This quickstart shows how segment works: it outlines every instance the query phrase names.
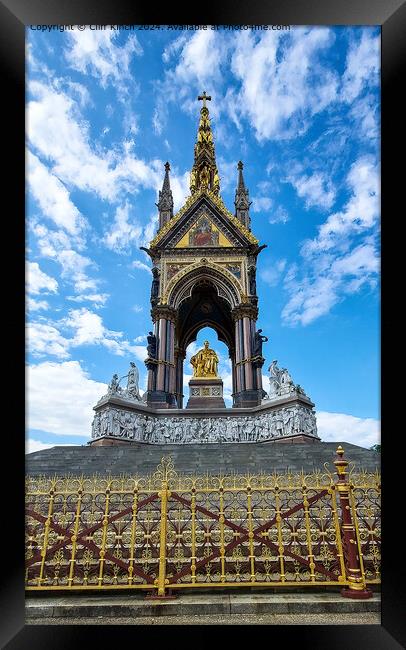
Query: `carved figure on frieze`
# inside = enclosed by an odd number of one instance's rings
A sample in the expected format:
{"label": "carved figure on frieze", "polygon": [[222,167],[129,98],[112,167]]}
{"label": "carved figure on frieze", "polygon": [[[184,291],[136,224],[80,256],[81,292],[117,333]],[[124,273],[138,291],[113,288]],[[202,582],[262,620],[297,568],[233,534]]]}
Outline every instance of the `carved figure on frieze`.
{"label": "carved figure on frieze", "polygon": [[121,392],[122,389],[118,386],[120,381],[118,375],[119,374],[114,373],[110,383],[108,386],[108,395],[112,395]]}
{"label": "carved figure on frieze", "polygon": [[291,435],[293,432],[293,416],[294,414],[292,410],[288,409],[285,409],[282,411],[282,415],[284,427],[284,436]]}
{"label": "carved figure on frieze", "polygon": [[137,441],[142,441],[144,437],[143,433],[144,433],[145,420],[145,416],[140,416],[142,417],[137,417],[135,418],[134,427],[134,439]]}
{"label": "carved figure on frieze", "polygon": [[100,437],[101,433],[100,422],[100,417],[99,413],[96,413],[93,420],[92,425],[92,432],[91,436],[92,438],[96,438]]}
{"label": "carved figure on frieze", "polygon": [[293,432],[297,434],[302,432],[303,428],[303,416],[302,412],[298,409],[295,409],[293,420]]}
{"label": "carved figure on frieze", "polygon": [[146,416],[146,420],[144,438],[146,442],[152,442],[152,438],[154,429],[154,423],[152,419],[147,417]]}
{"label": "carved figure on frieze", "polygon": [[255,358],[257,356],[262,357],[262,349],[263,343],[269,341],[268,337],[265,336],[261,334],[262,330],[263,329],[259,329],[259,330],[255,332],[253,345],[253,349],[252,353]]}
{"label": "carved figure on frieze", "polygon": [[276,411],[274,415],[274,420],[275,434],[278,438],[283,436],[284,427],[284,423],[283,419],[282,414],[280,411]]}
{"label": "carved figure on frieze", "polygon": [[243,432],[243,440],[247,442],[252,441],[253,441],[254,437],[254,423],[252,419],[247,418],[243,424],[242,430]]}
{"label": "carved figure on frieze", "polygon": [[119,432],[113,435],[119,435],[123,437],[130,438],[134,438],[134,424],[133,419],[130,413],[125,411],[123,411],[118,413],[116,420],[116,426]]}

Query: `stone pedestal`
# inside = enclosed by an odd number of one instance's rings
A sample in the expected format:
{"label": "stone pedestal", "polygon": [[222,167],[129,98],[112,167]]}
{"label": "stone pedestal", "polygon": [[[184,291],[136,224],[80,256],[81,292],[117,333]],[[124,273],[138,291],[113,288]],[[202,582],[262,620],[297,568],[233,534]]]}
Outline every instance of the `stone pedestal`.
{"label": "stone pedestal", "polygon": [[211,409],[214,408],[225,408],[225,403],[223,397],[223,381],[219,378],[204,379],[198,378],[192,378],[189,382],[189,398],[186,409],[195,408]]}

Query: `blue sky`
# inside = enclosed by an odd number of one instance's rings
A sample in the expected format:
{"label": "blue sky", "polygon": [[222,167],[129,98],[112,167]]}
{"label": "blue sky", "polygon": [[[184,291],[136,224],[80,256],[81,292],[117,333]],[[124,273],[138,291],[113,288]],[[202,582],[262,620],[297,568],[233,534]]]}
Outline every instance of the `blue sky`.
{"label": "blue sky", "polygon": [[[93,408],[114,372],[124,376],[132,359],[136,362],[145,389],[146,335],[151,326],[149,298],[151,278],[149,257],[138,248],[147,246],[157,229],[157,192],[161,188],[166,160],[171,163],[171,183],[177,212],[187,195],[200,107],[196,97],[204,90],[213,97],[209,105],[224,203],[233,213],[238,161],[243,160],[245,180],[250,192],[252,231],[267,248],[259,255],[257,287],[261,303],[258,325],[269,338],[264,347],[264,376],[272,359],[277,359],[315,402],[320,436],[325,440],[344,440],[367,447],[379,441],[379,368],[380,72],[380,29],[372,27],[292,27],[290,31],[217,31],[209,29],[198,31],[79,31],[43,33],[27,29],[27,321],[28,449],[33,450],[57,444],[85,444],[89,439]],[[212,330],[203,329],[186,359],[207,337],[219,353],[226,395],[230,395],[231,381],[226,349]]]}

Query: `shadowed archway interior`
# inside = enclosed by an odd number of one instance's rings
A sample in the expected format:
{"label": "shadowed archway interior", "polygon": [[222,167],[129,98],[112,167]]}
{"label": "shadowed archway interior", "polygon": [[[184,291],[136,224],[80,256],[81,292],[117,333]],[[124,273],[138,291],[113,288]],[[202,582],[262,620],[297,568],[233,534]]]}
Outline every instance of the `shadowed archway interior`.
{"label": "shadowed archway interior", "polygon": [[196,340],[199,331],[204,327],[211,327],[217,334],[219,340],[227,346],[232,365],[233,383],[233,393],[234,391],[234,374],[235,354],[233,332],[233,324],[231,314],[231,307],[227,301],[219,296],[215,287],[210,281],[204,280],[196,284],[190,297],[182,302],[179,309],[179,316],[175,333],[176,344],[175,348],[176,370],[176,395],[179,408],[183,407],[183,384],[184,362],[188,345]]}

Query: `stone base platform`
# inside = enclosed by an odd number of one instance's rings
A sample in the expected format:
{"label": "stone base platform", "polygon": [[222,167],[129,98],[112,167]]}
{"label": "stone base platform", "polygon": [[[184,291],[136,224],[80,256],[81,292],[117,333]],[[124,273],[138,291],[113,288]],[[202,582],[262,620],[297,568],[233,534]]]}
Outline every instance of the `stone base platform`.
{"label": "stone base platform", "polygon": [[223,381],[219,378],[206,379],[202,378],[192,379],[189,382],[190,395],[186,406],[187,410],[192,408],[199,409],[205,409],[209,410],[217,408],[226,408],[226,407],[223,397]]}
{"label": "stone base platform", "polygon": [[136,474],[145,475],[155,471],[163,456],[172,455],[175,469],[179,472],[188,474],[244,473],[299,471],[311,472],[317,470],[324,472],[324,462],[328,463],[330,473],[335,471],[333,462],[336,457],[336,450],[339,444],[344,448],[346,458],[358,468],[371,472],[380,469],[380,454],[370,450],[342,441],[343,442],[318,442],[314,444],[279,444],[275,442],[251,443],[216,443],[183,445],[179,444],[156,444],[134,443],[130,445],[93,446],[59,446],[39,451],[26,455],[26,473],[30,475],[64,475],[69,474],[90,476],[95,474],[104,475]]}

